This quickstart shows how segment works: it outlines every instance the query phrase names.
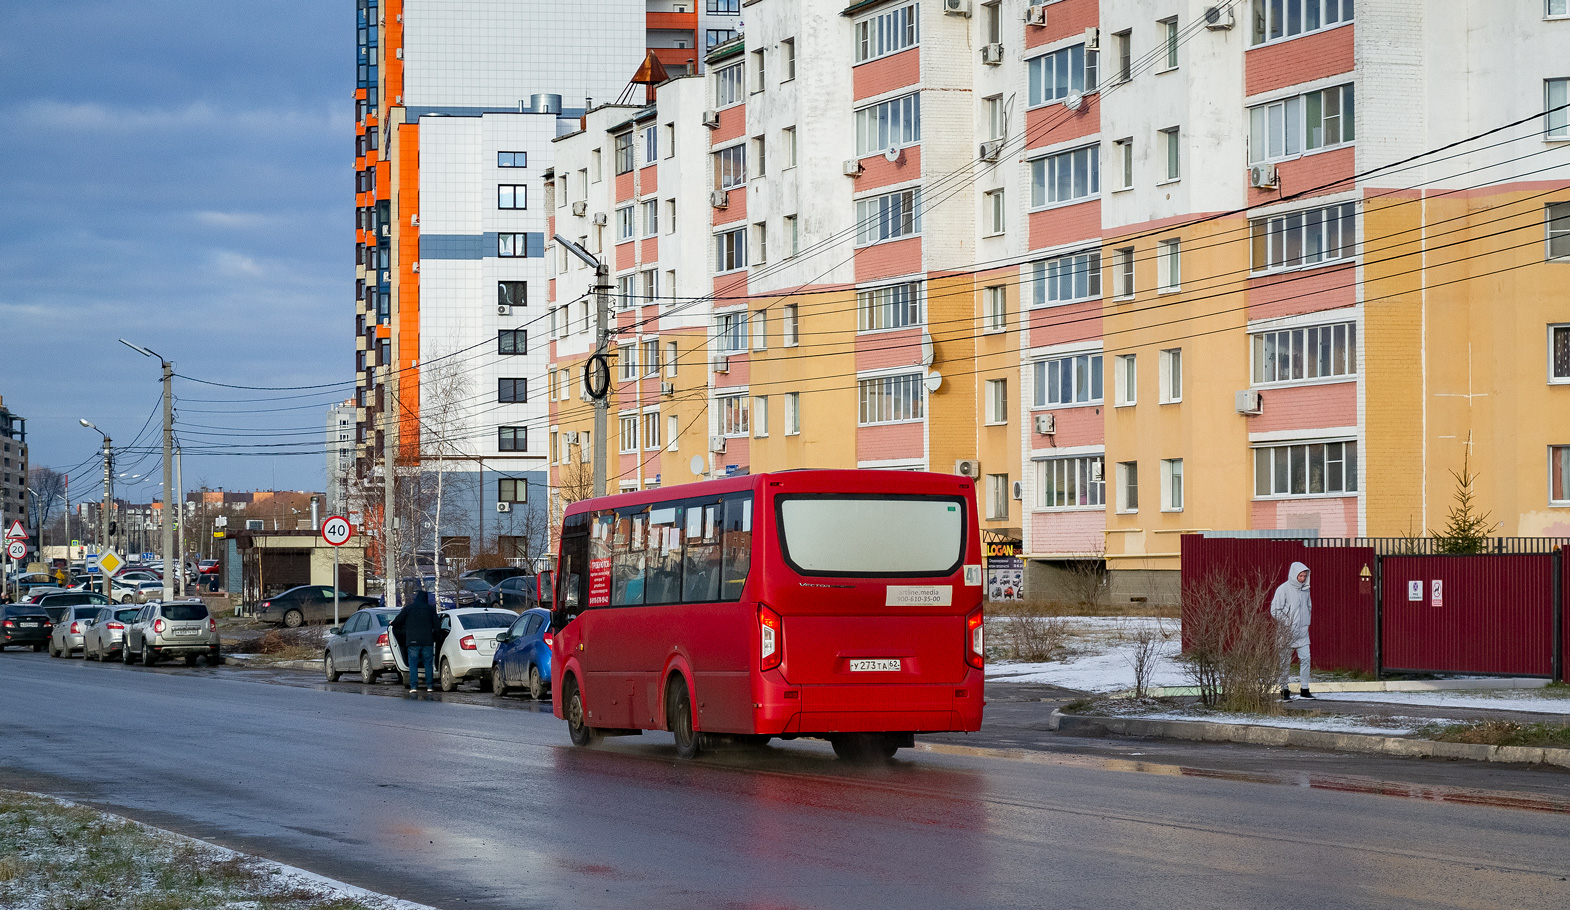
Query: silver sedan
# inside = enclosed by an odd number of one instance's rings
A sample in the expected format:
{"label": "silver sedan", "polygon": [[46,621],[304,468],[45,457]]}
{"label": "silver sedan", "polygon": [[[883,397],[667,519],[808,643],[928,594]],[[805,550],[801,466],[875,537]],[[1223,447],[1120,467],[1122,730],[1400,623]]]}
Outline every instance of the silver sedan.
{"label": "silver sedan", "polygon": [[367,608],[355,612],[343,625],[330,628],[325,641],[324,668],[329,683],[337,681],[341,674],[358,671],[361,683],[373,684],[383,672],[397,673],[397,667],[389,641],[388,626],[398,611],[388,608]]}
{"label": "silver sedan", "polygon": [[84,636],[83,649],[83,659],[103,661],[111,660],[120,656],[123,649],[126,627],[136,619],[140,611],[139,607],[122,607],[115,608],[100,608],[104,614],[99,620],[89,627]]}
{"label": "silver sedan", "polygon": [[89,629],[100,617],[101,612],[108,608],[95,604],[67,606],[62,617],[56,622],[52,631],[48,649],[50,656],[58,658],[71,657],[75,652],[84,649],[84,637]]}

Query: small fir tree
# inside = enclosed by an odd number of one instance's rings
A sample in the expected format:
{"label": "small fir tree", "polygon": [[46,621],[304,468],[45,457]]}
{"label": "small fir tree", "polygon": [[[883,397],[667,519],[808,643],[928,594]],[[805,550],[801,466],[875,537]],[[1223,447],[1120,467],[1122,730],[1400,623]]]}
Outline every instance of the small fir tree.
{"label": "small fir tree", "polygon": [[1456,482],[1454,504],[1448,512],[1446,525],[1442,531],[1430,532],[1435,541],[1436,550],[1444,554],[1470,554],[1483,552],[1489,538],[1498,527],[1498,523],[1489,521],[1491,513],[1476,514],[1474,503],[1474,484],[1477,476],[1469,470],[1469,454],[1463,459],[1463,466],[1460,472],[1450,471]]}

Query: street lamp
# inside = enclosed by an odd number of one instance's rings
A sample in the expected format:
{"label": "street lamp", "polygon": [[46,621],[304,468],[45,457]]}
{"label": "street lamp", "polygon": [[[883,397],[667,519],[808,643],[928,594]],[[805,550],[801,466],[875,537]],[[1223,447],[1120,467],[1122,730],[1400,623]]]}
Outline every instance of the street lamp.
{"label": "street lamp", "polygon": [[[162,370],[164,426],[163,449],[163,502],[166,513],[174,504],[173,485],[173,429],[172,386],[173,364],[155,352],[121,338],[120,343],[146,356],[160,360]],[[174,551],[174,525],[167,515],[162,522],[162,556],[165,563],[160,573],[162,577],[162,597],[165,602],[174,599],[174,587],[169,565],[177,560]]]}
{"label": "street lamp", "polygon": [[102,579],[103,593],[106,597],[110,596],[110,583],[109,574],[102,568],[101,556],[109,549],[109,516],[112,493],[113,466],[111,438],[87,419],[79,419],[79,423],[84,427],[99,432],[103,439],[103,459],[104,463],[103,498],[101,509],[101,533],[99,549],[100,562],[99,571]]}

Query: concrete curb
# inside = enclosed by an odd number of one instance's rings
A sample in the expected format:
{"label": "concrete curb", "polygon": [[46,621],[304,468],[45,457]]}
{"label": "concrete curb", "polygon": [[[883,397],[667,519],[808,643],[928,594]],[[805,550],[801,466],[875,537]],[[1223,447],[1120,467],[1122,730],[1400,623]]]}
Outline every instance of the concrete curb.
{"label": "concrete curb", "polygon": [[1279,727],[1199,721],[1158,720],[1067,714],[1055,709],[1048,721],[1049,729],[1065,732],[1102,732],[1128,736],[1145,736],[1209,742],[1229,742],[1273,746],[1294,746],[1334,751],[1381,754],[1406,757],[1427,757],[1481,761],[1554,765],[1570,769],[1570,749],[1535,747],[1514,747],[1444,742],[1393,736],[1328,732]]}
{"label": "concrete curb", "polygon": [[[1552,680],[1543,678],[1485,678],[1475,679],[1356,681],[1314,681],[1310,687],[1316,693],[1372,692],[1414,692],[1470,690],[1529,689],[1545,688]],[[1194,696],[1199,694],[1198,689],[1190,686],[1155,687],[1148,691],[1154,696]]]}

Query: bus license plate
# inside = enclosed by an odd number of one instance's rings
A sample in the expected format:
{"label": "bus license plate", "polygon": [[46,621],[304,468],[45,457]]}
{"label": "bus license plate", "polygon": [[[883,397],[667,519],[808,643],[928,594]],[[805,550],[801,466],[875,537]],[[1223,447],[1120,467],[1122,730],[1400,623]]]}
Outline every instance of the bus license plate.
{"label": "bus license plate", "polygon": [[849,661],[850,671],[855,672],[897,672],[901,670],[901,659],[854,659]]}

